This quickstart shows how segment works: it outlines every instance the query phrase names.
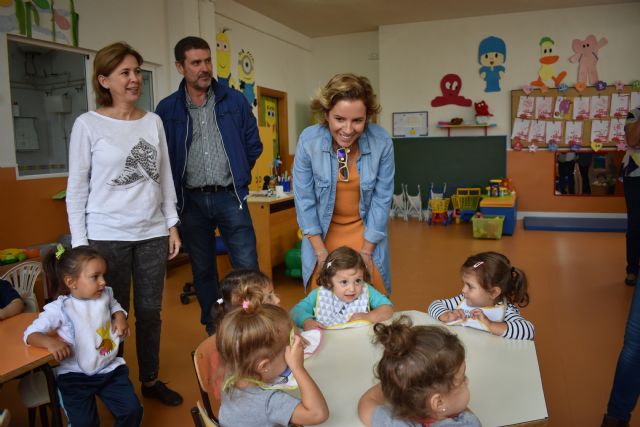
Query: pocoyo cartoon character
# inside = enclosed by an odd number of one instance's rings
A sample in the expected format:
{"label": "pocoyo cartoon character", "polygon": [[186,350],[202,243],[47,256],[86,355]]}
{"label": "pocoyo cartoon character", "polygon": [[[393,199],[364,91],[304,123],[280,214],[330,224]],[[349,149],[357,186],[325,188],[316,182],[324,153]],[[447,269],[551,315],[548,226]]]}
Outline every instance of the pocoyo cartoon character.
{"label": "pocoyo cartoon character", "polygon": [[572,43],[572,49],[575,53],[569,58],[569,62],[573,63],[578,62],[578,72],[577,81],[579,82],[588,83],[591,85],[595,85],[598,80],[597,63],[599,59],[598,55],[598,51],[608,43],[607,38],[603,37],[598,41],[594,35],[590,33],[585,40],[574,39]]}
{"label": "pocoyo cartoon character", "polygon": [[239,52],[238,67],[238,71],[239,89],[244,95],[251,106],[257,106],[257,100],[254,76],[254,60],[250,52],[243,49]]}
{"label": "pocoyo cartoon character", "polygon": [[541,65],[538,71],[538,76],[537,80],[531,82],[531,85],[538,87],[549,87],[549,83],[552,82],[551,87],[558,86],[566,76],[566,71],[562,71],[556,75],[552,66],[558,61],[559,56],[553,54],[553,51],[555,43],[550,37],[542,37],[539,43],[541,55],[539,61]]}
{"label": "pocoyo cartoon character", "polygon": [[230,29],[222,28],[224,29],[216,34],[216,52],[217,74],[217,79],[218,83],[228,87],[235,88],[235,81],[231,75],[230,66],[231,68],[230,49],[230,41],[227,32]]}
{"label": "pocoyo cartoon character", "polygon": [[500,81],[504,74],[505,68],[503,65],[506,60],[506,45],[502,39],[494,36],[489,36],[480,42],[478,53],[478,61],[481,66],[479,72],[481,77],[486,83],[485,92],[500,92]]}

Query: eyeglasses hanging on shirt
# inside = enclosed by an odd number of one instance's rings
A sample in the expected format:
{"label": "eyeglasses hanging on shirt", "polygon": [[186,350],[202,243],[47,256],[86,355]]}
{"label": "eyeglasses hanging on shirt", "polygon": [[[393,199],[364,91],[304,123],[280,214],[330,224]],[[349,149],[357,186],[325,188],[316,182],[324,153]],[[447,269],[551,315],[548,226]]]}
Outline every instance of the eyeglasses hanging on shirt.
{"label": "eyeglasses hanging on shirt", "polygon": [[336,153],[338,162],[338,179],[343,182],[349,182],[348,154],[350,151],[350,149],[341,147],[336,149]]}

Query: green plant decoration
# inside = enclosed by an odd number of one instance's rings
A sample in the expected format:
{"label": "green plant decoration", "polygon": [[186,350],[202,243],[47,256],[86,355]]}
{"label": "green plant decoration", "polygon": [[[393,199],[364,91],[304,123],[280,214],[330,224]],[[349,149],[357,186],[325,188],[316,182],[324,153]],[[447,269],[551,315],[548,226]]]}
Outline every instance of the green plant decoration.
{"label": "green plant decoration", "polygon": [[20,34],[25,35],[26,33],[26,26],[25,9],[25,5],[23,0],[15,0],[15,14],[18,24]]}

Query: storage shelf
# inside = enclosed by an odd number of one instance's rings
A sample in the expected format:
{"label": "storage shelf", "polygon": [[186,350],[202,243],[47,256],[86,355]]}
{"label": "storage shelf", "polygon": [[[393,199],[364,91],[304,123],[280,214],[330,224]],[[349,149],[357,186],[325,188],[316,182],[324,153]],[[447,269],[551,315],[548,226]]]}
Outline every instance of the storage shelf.
{"label": "storage shelf", "polygon": [[483,128],[485,136],[487,136],[488,128],[497,126],[494,123],[490,124],[462,124],[458,125],[448,124],[436,124],[436,128],[447,129],[447,136],[450,137],[451,131],[453,129],[466,129],[479,128]]}

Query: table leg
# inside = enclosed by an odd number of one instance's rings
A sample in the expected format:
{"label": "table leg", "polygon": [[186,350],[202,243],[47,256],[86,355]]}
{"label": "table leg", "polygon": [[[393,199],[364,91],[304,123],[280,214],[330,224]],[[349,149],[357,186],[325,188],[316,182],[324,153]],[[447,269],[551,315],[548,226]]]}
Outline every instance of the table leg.
{"label": "table leg", "polygon": [[58,398],[57,388],[55,382],[55,378],[52,369],[48,364],[44,364],[41,368],[46,377],[48,390],[50,398],[50,402],[52,417],[52,425],[56,427],[61,427],[63,426],[61,413],[60,408],[60,404]]}

